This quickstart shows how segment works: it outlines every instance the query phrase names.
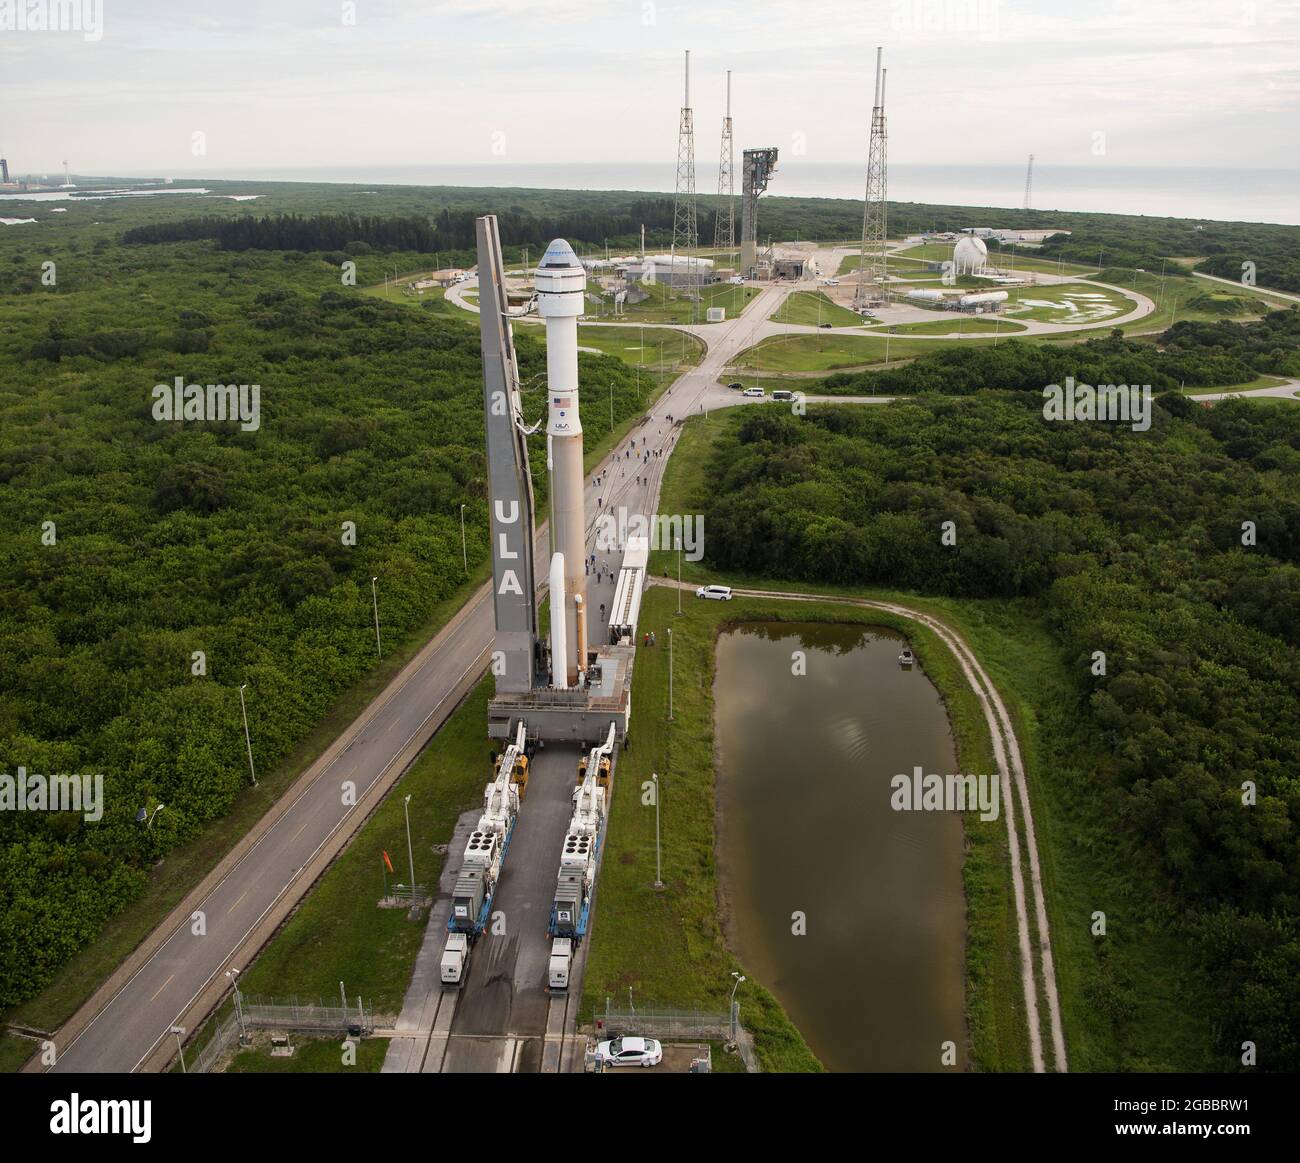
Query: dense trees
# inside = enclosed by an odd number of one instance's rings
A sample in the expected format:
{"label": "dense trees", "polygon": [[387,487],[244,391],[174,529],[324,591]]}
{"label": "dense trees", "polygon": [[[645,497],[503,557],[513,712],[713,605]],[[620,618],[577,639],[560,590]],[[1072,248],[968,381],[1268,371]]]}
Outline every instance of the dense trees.
{"label": "dense trees", "polygon": [[[1168,907],[1214,983],[1218,1009],[1210,1016],[1228,1065],[1243,1040],[1256,1041],[1269,1068],[1300,1069],[1300,776],[1300,407],[1270,409],[1231,400],[1206,411],[1177,395],[1161,398],[1150,433],[1102,423],[1047,423],[1036,397],[984,394],[966,401],[925,400],[886,408],[813,408],[803,420],[772,409],[736,415],[713,449],[707,490],[690,499],[705,516],[707,560],[723,569],[846,584],[872,583],[949,595],[1030,597],[1041,605],[1075,677],[1077,706],[1060,717],[1078,725],[1053,754],[1096,816],[1117,836],[1137,836],[1169,887]],[[939,533],[944,521],[955,522],[956,545],[945,545]],[[1106,654],[1106,673],[1092,673],[1096,651]],[[1243,784],[1257,788],[1255,805],[1243,804]],[[1243,545],[1244,521],[1253,523],[1255,542]]]}
{"label": "dense trees", "polygon": [[[146,262],[119,246],[87,258],[56,248],[61,286],[6,301],[0,365],[0,773],[103,774],[107,803],[99,823],[65,813],[0,811],[0,1007],[28,998],[142,888],[150,865],[229,810],[248,783],[237,687],[245,681],[258,771],[266,772],[318,723],[334,698],[375,663],[369,577],[378,574],[386,640],[396,643],[462,583],[459,505],[465,504],[471,570],[487,548],[478,328],[474,319],[384,302],[339,284],[337,269],[302,255],[214,252],[208,243],[172,243],[152,248]],[[151,389],[178,376],[191,383],[257,383],[261,390],[260,426],[249,432],[232,422],[154,420]],[[626,417],[641,405],[633,370],[611,358],[582,354],[584,420],[593,435]],[[521,327],[518,342],[530,415],[544,408],[542,344]],[[545,457],[533,460],[539,501],[546,497]],[[147,830],[134,816],[160,802],[167,805]],[[207,337],[202,346],[176,344],[177,332]]]}

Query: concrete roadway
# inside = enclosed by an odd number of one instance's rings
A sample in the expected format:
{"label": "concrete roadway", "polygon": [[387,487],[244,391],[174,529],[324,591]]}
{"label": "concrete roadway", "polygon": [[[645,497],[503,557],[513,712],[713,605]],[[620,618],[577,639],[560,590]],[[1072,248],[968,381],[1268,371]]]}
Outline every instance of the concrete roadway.
{"label": "concrete roadway", "polygon": [[[172,913],[55,1037],[58,1072],[117,1072],[165,1069],[174,1054],[173,1024],[195,1031],[230,988],[224,971],[246,965],[298,902],[485,670],[493,634],[489,586],[485,584],[451,621],[277,803],[248,835]],[[709,407],[739,402],[736,395],[714,382],[728,359],[748,344],[745,317],[709,328],[710,347],[702,363],[689,371],[658,399],[633,435],[638,445],[665,450],[677,435],[666,415],[683,417],[707,400]],[[622,457],[627,441],[598,467],[608,469],[605,487],[585,489],[588,525],[595,526],[598,496],[606,514],[623,504],[632,512],[643,510],[656,494],[666,456],[638,470],[630,457]],[[791,287],[766,288],[751,305],[752,317],[766,317]],[[612,580],[591,590],[591,610],[612,603]],[[342,804],[343,781],[356,784],[356,806]],[[545,562],[546,531],[539,531],[537,561]],[[194,913],[205,917],[203,936],[194,933]],[[595,551],[617,568],[615,553]],[[255,738],[257,729],[255,705],[249,708]],[[635,485],[637,475],[654,484]],[[28,1069],[43,1069],[34,1059]]]}

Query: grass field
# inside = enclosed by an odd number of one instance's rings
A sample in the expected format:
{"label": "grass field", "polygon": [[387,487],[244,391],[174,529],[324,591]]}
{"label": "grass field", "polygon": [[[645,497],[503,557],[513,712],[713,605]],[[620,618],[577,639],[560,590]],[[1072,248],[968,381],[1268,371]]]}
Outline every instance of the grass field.
{"label": "grass field", "polygon": [[404,910],[377,908],[385,885],[381,852],[387,851],[397,871],[388,878],[393,882],[409,880],[403,798],[410,794],[410,824],[417,882],[434,886],[444,859],[432,847],[447,843],[459,813],[478,805],[488,778],[487,703],[492,681],[486,678],[475,687],[287,922],[241,977],[242,988],[249,994],[337,998],[339,981],[344,981],[350,999],[360,995],[374,1012],[395,1014],[399,1010],[426,924],[408,922]]}
{"label": "grass field", "polygon": [[892,325],[872,329],[879,332],[887,330],[892,334],[956,335],[982,333],[1007,335],[1025,331],[1024,327],[1012,321],[999,318],[991,319],[980,316],[968,316],[962,313],[952,313],[936,320]]}
{"label": "grass field", "polygon": [[858,314],[834,302],[822,292],[798,291],[787,296],[775,313],[770,316],[773,321],[798,325],[815,326],[828,323],[835,327],[861,327],[864,321]]}
{"label": "grass field", "polygon": [[[639,287],[650,296],[641,303],[627,304],[619,319],[628,322],[688,324],[693,323],[706,324],[707,307],[715,306],[724,308],[727,319],[734,319],[759,292],[760,288],[740,284],[718,283],[702,285],[698,302],[686,298],[680,289],[675,289],[659,284]],[[614,318],[612,303],[602,310],[589,310],[586,318]]]}
{"label": "grass field", "polygon": [[1115,289],[1094,284],[1067,283],[1058,285],[1033,287],[1009,287],[1005,314],[1012,318],[1057,324],[1100,325],[1126,314],[1136,306],[1135,301]]}
{"label": "grass field", "polygon": [[1239,391],[1246,391],[1261,388],[1276,387],[1287,381],[1275,376],[1262,375],[1246,383],[1216,387],[1194,387],[1184,389],[1184,394],[1192,397],[1221,392],[1226,390]]}
{"label": "grass field", "polygon": [[[884,330],[862,335],[823,333],[770,337],[741,353],[736,364],[739,369],[772,373],[816,372],[863,366],[884,362],[887,350],[891,362],[937,350],[936,342],[902,336],[890,339],[887,348]],[[963,340],[959,342],[980,344],[996,342],[994,338]]]}
{"label": "grass field", "polygon": [[[1072,1071],[1215,1069],[1205,1050],[1212,1040],[1199,1015],[1198,976],[1189,968],[1183,940],[1167,924],[1161,880],[1115,833],[1115,821],[1103,816],[1086,780],[1079,778],[1096,744],[1078,728],[1076,687],[1036,603],[1023,600],[962,600],[899,594],[872,589],[844,590],[813,583],[724,574],[703,563],[682,563],[683,581],[892,598],[940,617],[960,632],[975,651],[1007,703],[1022,751],[1034,811],[1066,1039]],[[1010,1015],[988,1011],[986,1004],[1001,1005],[1019,988],[1018,975],[1007,966],[1003,943],[1015,943],[1015,928],[1005,926],[1000,909],[981,895],[1001,885],[988,861],[971,868],[968,856],[967,886],[971,945],[968,950],[969,998],[973,1044],[978,1060],[988,1069],[1022,1069],[1023,1052],[1003,1048]],[[720,413],[689,421],[670,463],[660,510],[686,513],[713,467],[712,440],[733,418]],[[1086,919],[1106,901],[1111,934],[1103,948],[1090,936]],[[674,555],[658,550],[651,555],[650,572],[661,577]],[[944,684],[939,684],[951,711],[954,704]],[[923,656],[927,672],[933,675],[930,656]]]}

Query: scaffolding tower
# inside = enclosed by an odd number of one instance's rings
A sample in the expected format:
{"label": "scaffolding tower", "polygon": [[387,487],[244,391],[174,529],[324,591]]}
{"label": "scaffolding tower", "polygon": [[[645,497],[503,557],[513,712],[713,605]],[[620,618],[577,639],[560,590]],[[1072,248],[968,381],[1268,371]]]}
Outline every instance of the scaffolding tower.
{"label": "scaffolding tower", "polygon": [[686,272],[685,285],[693,289],[697,286],[696,251],[698,247],[698,239],[694,152],[693,115],[690,103],[689,49],[685,54],[685,98],[680,116],[672,249],[673,256],[670,271],[670,284],[678,284],[676,255],[680,252],[686,255]]}
{"label": "scaffolding tower", "polygon": [[887,267],[887,139],[885,109],[885,89],[886,71],[882,69],[882,47],[877,47],[875,94],[871,123],[863,227],[855,300],[856,306],[864,306],[871,297],[867,289],[868,282],[875,282],[883,290]]}
{"label": "scaffolding tower", "polygon": [[771,174],[776,170],[778,151],[775,147],[743,150],[742,191],[742,221],[740,263],[740,275],[750,277],[757,260],[757,203],[759,196],[766,190]]}
{"label": "scaffolding tower", "polygon": [[723,122],[719,165],[718,192],[719,199],[715,219],[714,243],[715,263],[719,262],[719,256],[725,254],[729,256],[735,245],[734,220],[734,154],[731,109],[731,70],[726,73],[726,111]]}

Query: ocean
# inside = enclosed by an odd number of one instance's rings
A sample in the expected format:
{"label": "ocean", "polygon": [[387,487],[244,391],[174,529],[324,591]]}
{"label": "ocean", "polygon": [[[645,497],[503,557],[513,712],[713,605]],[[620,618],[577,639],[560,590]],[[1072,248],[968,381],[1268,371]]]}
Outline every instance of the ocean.
{"label": "ocean", "polygon": [[[1034,209],[1098,212],[1300,225],[1300,170],[1130,167],[1101,163],[1084,166],[1034,165],[1032,205]],[[176,176],[188,178],[347,183],[631,190],[673,193],[675,170],[672,164],[517,164],[504,161],[498,164],[250,168],[191,172]],[[894,201],[1015,208],[1023,205],[1024,166],[951,166],[896,163],[889,169],[889,197]],[[798,157],[782,158],[767,195],[862,199],[866,165],[807,163]],[[700,164],[697,169],[697,190],[704,194],[717,190],[717,166]]]}

